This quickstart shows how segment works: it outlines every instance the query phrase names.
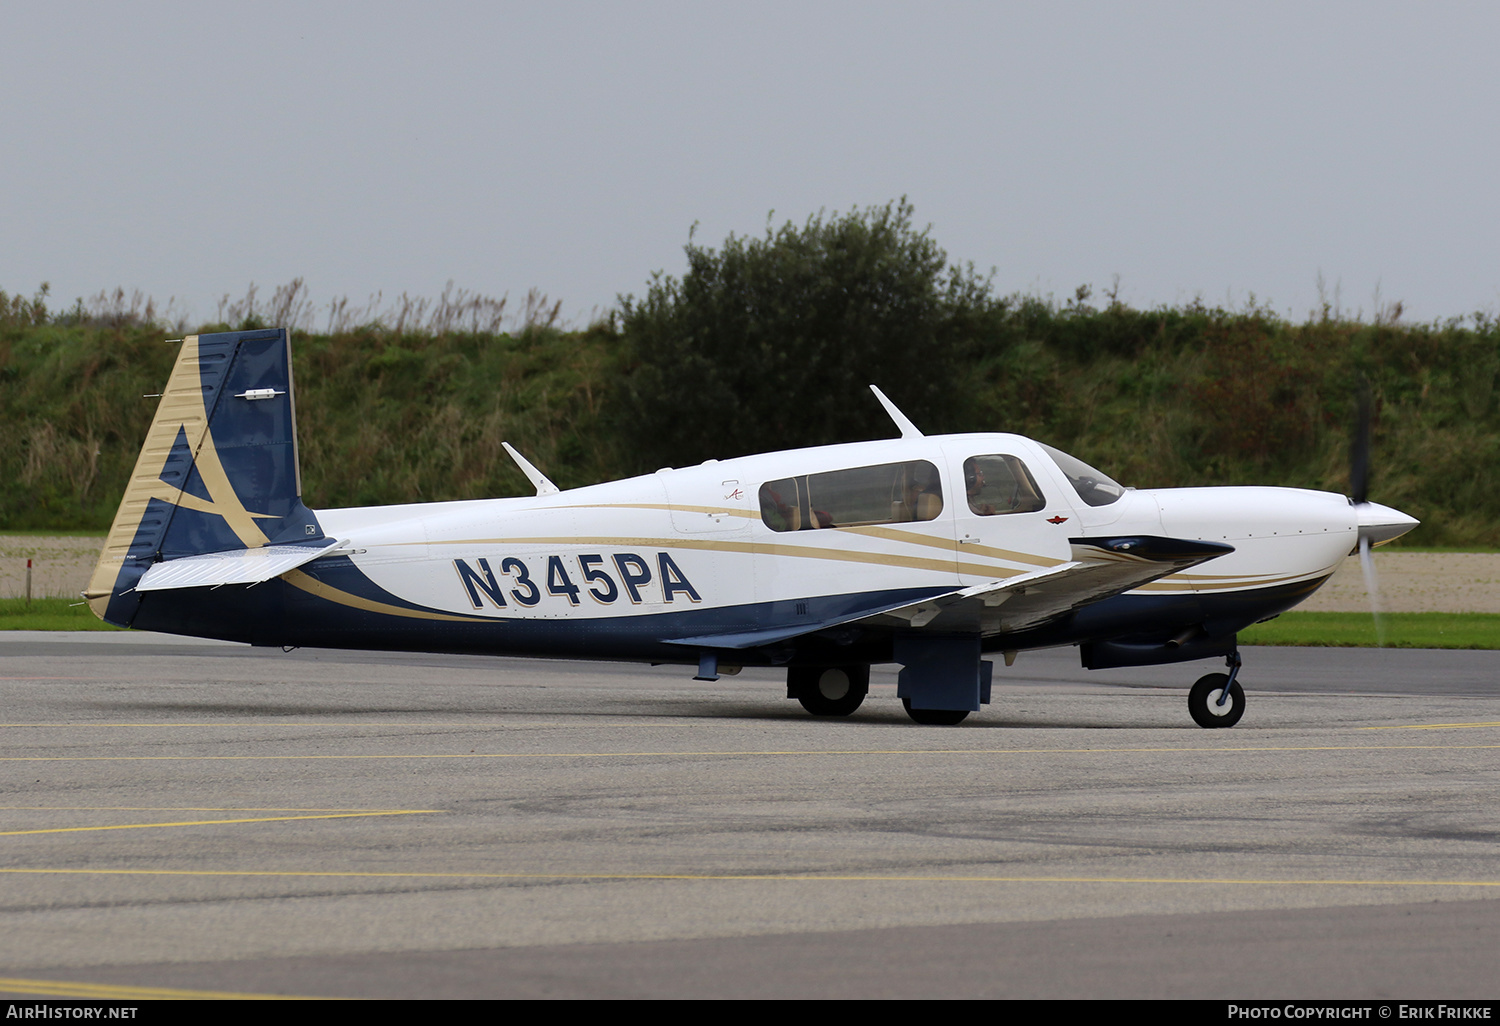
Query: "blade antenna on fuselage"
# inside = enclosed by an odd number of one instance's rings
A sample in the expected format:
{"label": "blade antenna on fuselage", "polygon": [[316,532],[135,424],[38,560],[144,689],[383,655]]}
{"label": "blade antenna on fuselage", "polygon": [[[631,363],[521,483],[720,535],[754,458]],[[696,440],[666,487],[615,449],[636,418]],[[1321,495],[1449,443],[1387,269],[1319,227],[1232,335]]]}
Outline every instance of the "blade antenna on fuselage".
{"label": "blade antenna on fuselage", "polygon": [[538,496],[560,493],[559,488],[507,442],[501,442],[504,448],[522,472],[535,487]]}
{"label": "blade antenna on fuselage", "polygon": [[925,436],[895,405],[877,386],[871,383],[870,388],[900,430],[902,438],[920,438]]}

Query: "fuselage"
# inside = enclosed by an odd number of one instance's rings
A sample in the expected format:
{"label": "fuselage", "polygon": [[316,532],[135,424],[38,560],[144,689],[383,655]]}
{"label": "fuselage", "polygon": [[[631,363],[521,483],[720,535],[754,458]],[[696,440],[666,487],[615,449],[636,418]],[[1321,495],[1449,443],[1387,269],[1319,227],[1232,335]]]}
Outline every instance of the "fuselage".
{"label": "fuselage", "polygon": [[[1315,591],[1358,544],[1362,518],[1380,520],[1334,493],[1267,487],[1128,489],[1092,480],[1071,458],[1016,434],[971,434],[855,443],[743,457],[534,497],[318,511],[322,531],[342,544],[333,553],[257,587],[150,597],[136,625],[274,644],[480,652],[691,662],[697,657],[681,639],[846,620],[848,615],[1062,565],[1070,559],[1070,539],[1144,534],[1225,543],[1233,552],[1086,607],[1040,630],[983,638],[987,651],[1117,640],[1159,646],[1193,628],[1221,637],[1294,605]],[[737,658],[748,664],[827,660],[834,646],[873,662],[888,657],[889,638],[857,633],[745,648]]]}

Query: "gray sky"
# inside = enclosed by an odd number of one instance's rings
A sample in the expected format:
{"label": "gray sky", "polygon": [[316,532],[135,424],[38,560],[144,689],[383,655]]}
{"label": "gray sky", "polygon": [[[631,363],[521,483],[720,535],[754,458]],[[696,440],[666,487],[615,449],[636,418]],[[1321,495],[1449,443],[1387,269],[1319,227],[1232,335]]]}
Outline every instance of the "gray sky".
{"label": "gray sky", "polygon": [[1500,58],[1500,3],[1028,3],[646,2],[75,3],[10,0],[0,33],[0,289],[29,293],[45,279],[61,302],[120,285],[207,317],[221,296],[304,277],[315,298],[438,294],[446,283],[516,300],[534,286],[560,299],[575,322],[646,285],[653,269],[680,275],[690,225],[703,245],[811,214],[908,198],[952,258],[995,269],[997,289],[1067,296],[1082,282],[1102,292],[1118,274],[1122,298],[1141,307],[1192,300],[1242,305],[1252,294],[1300,320],[1316,304],[1319,273],[1348,311],[1399,300],[1417,321],[1500,308]]}

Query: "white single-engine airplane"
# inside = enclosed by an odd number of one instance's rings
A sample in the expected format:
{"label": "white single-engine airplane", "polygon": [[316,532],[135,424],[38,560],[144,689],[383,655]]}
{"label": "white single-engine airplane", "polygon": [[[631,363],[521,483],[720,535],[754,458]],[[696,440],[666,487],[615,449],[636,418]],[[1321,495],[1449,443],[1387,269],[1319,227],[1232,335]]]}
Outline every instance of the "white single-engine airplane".
{"label": "white single-engine airplane", "polygon": [[1224,657],[1230,672],[1201,677],[1189,694],[1189,713],[1203,727],[1231,727],[1244,711],[1235,632],[1290,608],[1315,591],[1351,552],[1398,537],[1418,521],[1363,498],[1362,471],[1354,496],[1269,486],[1131,490],[1065,453],[1021,436],[994,433],[926,437],[877,390],[901,437],[743,457],[564,491],[506,445],[537,490],[535,496],[315,511],[302,504],[288,332],[279,329],[190,336],[183,344],[85,597],[99,617],[119,626],[275,646],[302,646],[588,658],[696,665],[700,681],[750,665],[787,668],[787,694],[816,716],[846,716],[862,704],[872,663],[899,662],[898,696],[918,724],[955,724],[989,700],[992,665],[983,654],[1076,644],[1090,670]]}

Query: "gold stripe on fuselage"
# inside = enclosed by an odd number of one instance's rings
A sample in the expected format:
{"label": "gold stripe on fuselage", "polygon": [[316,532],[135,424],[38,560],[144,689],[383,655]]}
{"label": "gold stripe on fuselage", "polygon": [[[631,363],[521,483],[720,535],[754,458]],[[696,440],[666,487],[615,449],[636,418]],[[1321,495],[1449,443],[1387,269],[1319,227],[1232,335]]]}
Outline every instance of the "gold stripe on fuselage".
{"label": "gold stripe on fuselage", "polygon": [[499,618],[440,613],[405,608],[358,596],[333,587],[295,568],[282,575],[281,579],[293,586],[317,597],[337,604],[372,612],[411,618],[456,622],[492,622]]}
{"label": "gold stripe on fuselage", "polygon": [[520,545],[633,548],[638,547],[734,552],[756,555],[773,555],[901,567],[948,573],[959,571],[980,574],[1000,573],[1003,577],[1025,572],[1017,569],[1005,574],[1004,569],[976,564],[957,564],[953,561],[909,555],[823,548],[800,545],[675,537],[671,538],[629,537],[511,537],[503,538],[481,538],[389,543],[393,546],[412,545],[487,546]]}
{"label": "gold stripe on fuselage", "polygon": [[[1028,572],[1023,570],[879,553],[867,553],[793,545],[701,539],[630,537],[510,537],[427,542],[392,543],[396,546],[422,544],[427,545],[484,546],[498,545],[589,546],[616,548],[665,548],[739,552],[748,554],[787,556],[951,572],[955,570],[1002,579]],[[410,609],[358,596],[324,583],[297,569],[281,576],[288,583],[315,596],[348,607],[399,617],[455,622],[493,622],[500,618]],[[1254,575],[1222,577],[1223,585],[1179,584],[1162,590],[1192,590],[1200,592],[1231,591],[1306,580],[1315,587],[1332,570],[1324,570],[1319,575]],[[1153,590],[1150,583],[1132,591]]]}
{"label": "gold stripe on fuselage", "polygon": [[[573,505],[554,508],[597,510],[604,509],[641,509],[698,513],[733,517],[758,521],[763,519],[758,511],[734,508],[663,503],[604,503],[606,504]],[[956,540],[949,538],[936,538],[882,525],[857,525],[832,528],[844,533],[855,534],[957,552]],[[1048,568],[1060,565],[1066,561],[1040,555],[974,544],[964,546],[965,553]],[[802,532],[787,532],[795,535]]]}
{"label": "gold stripe on fuselage", "polygon": [[[639,536],[595,537],[530,537],[478,538],[391,543],[392,547],[410,545],[443,545],[472,547],[513,545],[562,546],[591,546],[621,548],[644,547],[734,552],[756,555],[769,555],[900,567],[948,573],[955,572],[999,580],[1030,572],[1025,569],[897,554],[834,549],[802,545],[692,538],[655,538]],[[1228,575],[1196,582],[1171,583],[1177,574],[1132,590],[1196,591],[1201,592],[1240,590],[1289,582],[1330,573],[1330,568],[1309,574],[1273,575]],[[898,540],[917,542],[918,536],[907,536]],[[923,538],[921,544],[935,541]]]}

